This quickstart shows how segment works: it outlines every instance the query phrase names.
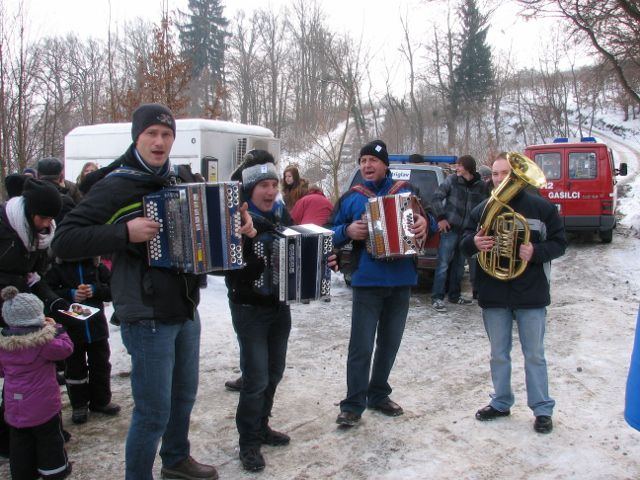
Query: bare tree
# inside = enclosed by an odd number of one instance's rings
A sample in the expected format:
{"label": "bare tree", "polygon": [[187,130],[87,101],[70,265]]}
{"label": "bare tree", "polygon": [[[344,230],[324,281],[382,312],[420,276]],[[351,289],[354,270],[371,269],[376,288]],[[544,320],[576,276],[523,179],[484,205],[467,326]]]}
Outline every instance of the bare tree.
{"label": "bare tree", "polygon": [[229,43],[229,52],[227,64],[228,75],[227,79],[233,91],[232,96],[236,101],[236,107],[240,122],[247,123],[251,120],[250,113],[255,102],[256,93],[254,87],[260,76],[259,71],[260,62],[257,56],[258,42],[257,21],[255,15],[249,22],[246,18],[245,12],[240,11],[234,19],[234,28]]}
{"label": "bare tree", "polygon": [[636,104],[640,104],[640,90],[638,86],[638,68],[640,60],[640,9],[637,0],[517,0],[525,8],[524,14],[532,17],[538,15],[559,15],[571,21],[567,26],[575,36],[577,41],[587,39],[593,47],[608,63],[616,75],[623,88]]}
{"label": "bare tree", "polygon": [[416,142],[416,147],[418,152],[425,152],[424,137],[424,126],[423,113],[421,107],[418,102],[416,96],[416,75],[415,50],[419,48],[420,44],[414,45],[410,38],[409,31],[408,18],[401,19],[403,31],[404,40],[400,48],[401,53],[407,62],[409,69],[409,97],[411,104],[412,114],[409,119],[412,133],[412,137]]}

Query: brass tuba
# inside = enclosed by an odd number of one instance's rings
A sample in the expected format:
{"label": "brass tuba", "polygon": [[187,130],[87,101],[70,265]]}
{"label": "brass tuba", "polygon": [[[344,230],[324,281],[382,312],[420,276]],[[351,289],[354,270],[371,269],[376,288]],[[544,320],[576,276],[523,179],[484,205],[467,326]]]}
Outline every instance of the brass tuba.
{"label": "brass tuba", "polygon": [[480,228],[485,230],[485,235],[494,237],[496,245],[489,251],[485,252],[481,251],[478,255],[478,261],[482,269],[488,274],[499,280],[509,280],[519,277],[524,271],[528,262],[519,258],[519,246],[524,243],[528,243],[530,236],[530,228],[526,219],[520,214],[514,211],[508,204],[513,197],[528,185],[538,188],[542,187],[546,181],[544,174],[537,164],[524,155],[510,151],[507,156],[512,172],[495,188],[486,204],[480,219]]}

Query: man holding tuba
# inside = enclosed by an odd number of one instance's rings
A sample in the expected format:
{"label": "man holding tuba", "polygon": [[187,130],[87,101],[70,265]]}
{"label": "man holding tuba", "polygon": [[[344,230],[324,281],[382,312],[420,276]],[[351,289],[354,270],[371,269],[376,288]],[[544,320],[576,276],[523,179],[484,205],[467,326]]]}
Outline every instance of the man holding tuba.
{"label": "man holding tuba", "polygon": [[526,191],[529,184],[539,188],[544,181],[544,176],[536,164],[526,157],[515,153],[501,153],[494,161],[492,167],[492,181],[494,189],[491,197],[474,209],[466,226],[461,245],[463,253],[469,256],[478,253],[479,268],[477,274],[478,299],[491,348],[490,367],[494,391],[489,404],[476,412],[476,419],[486,421],[510,415],[510,408],[515,403],[511,385],[511,353],[513,321],[517,323],[519,336],[524,358],[527,395],[527,402],[535,417],[534,430],[539,433],[550,433],[553,427],[552,416],[555,401],[549,396],[547,368],[544,353],[544,338],[546,319],[546,308],[550,303],[550,261],[564,254],[567,244],[562,222],[555,206],[542,196]]}

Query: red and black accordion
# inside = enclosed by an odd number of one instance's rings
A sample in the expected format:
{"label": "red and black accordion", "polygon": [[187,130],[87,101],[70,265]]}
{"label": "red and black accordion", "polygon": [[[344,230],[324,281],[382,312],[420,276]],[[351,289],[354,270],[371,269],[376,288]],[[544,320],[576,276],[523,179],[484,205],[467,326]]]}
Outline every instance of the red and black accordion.
{"label": "red and black accordion", "polygon": [[328,266],[328,259],[333,249],[333,231],[311,224],[288,227],[281,227],[272,232],[266,232],[257,236],[254,240],[254,254],[264,262],[265,268],[261,275],[253,284],[257,293],[267,296],[274,295],[281,302],[288,304],[310,300],[317,300],[330,296],[331,270]]}
{"label": "red and black accordion", "polygon": [[143,214],[161,224],[159,233],[147,243],[149,266],[169,268],[184,272],[200,274],[213,271],[238,269],[244,267],[240,229],[241,219],[238,182],[223,182],[219,183],[190,183],[175,185],[143,197]]}
{"label": "red and black accordion", "polygon": [[365,219],[368,225],[369,235],[367,241],[367,250],[373,258],[382,259],[399,258],[421,254],[424,246],[417,241],[415,236],[410,230],[414,223],[414,216],[421,212],[418,198],[409,192],[369,198],[366,207]]}

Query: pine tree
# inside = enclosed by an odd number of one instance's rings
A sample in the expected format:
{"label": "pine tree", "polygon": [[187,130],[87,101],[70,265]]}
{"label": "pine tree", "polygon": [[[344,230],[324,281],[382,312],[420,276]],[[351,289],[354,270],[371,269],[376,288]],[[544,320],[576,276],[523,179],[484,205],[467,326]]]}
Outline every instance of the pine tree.
{"label": "pine tree", "polygon": [[228,34],[225,30],[229,23],[223,14],[224,8],[220,0],[189,0],[188,5],[190,13],[180,12],[183,22],[178,25],[182,54],[183,58],[191,64],[191,76],[193,80],[191,87],[191,113],[196,114],[218,110],[214,106],[220,102],[219,93],[225,91],[222,87],[224,67],[225,40]]}
{"label": "pine tree", "polygon": [[463,0],[459,13],[463,30],[460,37],[460,57],[459,62],[454,71],[454,89],[460,104],[466,103],[475,106],[483,104],[489,96],[494,85],[494,75],[491,50],[486,40],[487,30],[486,19],[479,11],[475,0]]}

